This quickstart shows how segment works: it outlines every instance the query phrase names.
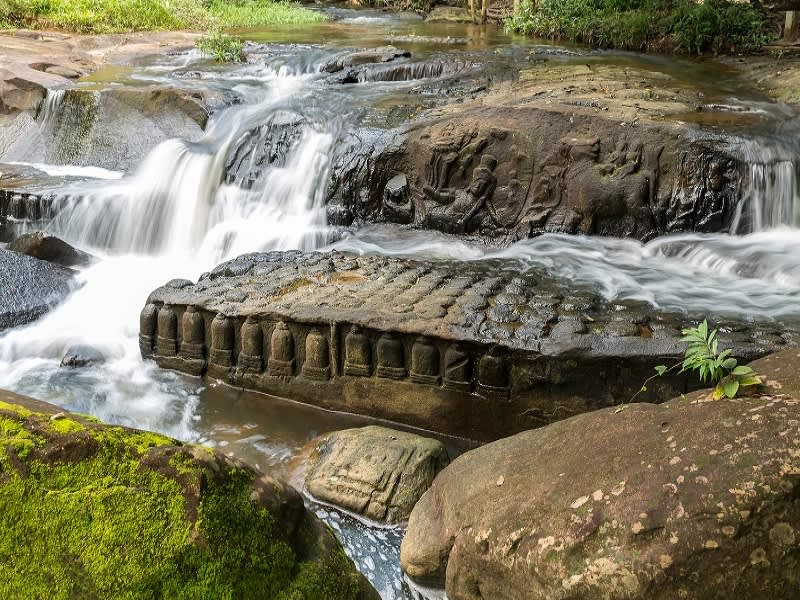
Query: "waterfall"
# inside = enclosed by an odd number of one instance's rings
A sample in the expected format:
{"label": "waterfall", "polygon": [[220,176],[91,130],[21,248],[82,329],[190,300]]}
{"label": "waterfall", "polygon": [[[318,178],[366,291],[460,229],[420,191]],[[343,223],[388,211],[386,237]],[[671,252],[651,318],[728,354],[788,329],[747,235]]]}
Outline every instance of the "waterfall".
{"label": "waterfall", "polygon": [[742,197],[736,210],[730,230],[733,234],[765,231],[781,227],[800,227],[800,141],[795,133],[789,130],[787,123],[783,123],[779,131],[770,135],[761,135],[735,140],[734,147],[744,165],[744,175],[742,185]]}

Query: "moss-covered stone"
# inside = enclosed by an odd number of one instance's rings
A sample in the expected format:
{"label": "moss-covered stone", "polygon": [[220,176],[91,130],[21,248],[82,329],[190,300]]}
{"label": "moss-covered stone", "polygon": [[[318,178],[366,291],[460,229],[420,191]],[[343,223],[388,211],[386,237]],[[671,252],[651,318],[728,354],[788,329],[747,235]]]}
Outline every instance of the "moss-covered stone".
{"label": "moss-covered stone", "polygon": [[306,510],[300,496],[293,488],[211,450],[182,444],[164,436],[118,427],[111,427],[76,414],[65,414],[40,402],[0,392],[0,539],[0,598],[267,598],[281,600],[373,598],[377,597],[341,549],[329,530]]}

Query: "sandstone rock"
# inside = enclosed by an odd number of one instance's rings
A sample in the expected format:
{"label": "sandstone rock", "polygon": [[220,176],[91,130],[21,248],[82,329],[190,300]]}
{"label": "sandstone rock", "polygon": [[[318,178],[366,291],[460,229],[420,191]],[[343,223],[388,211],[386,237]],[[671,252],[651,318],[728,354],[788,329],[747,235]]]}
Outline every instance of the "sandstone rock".
{"label": "sandstone rock", "polygon": [[300,494],[291,487],[210,449],[185,445],[161,435],[101,424],[94,419],[64,412],[44,403],[6,392],[0,393],[0,528],[5,533],[0,539],[0,594],[6,598],[53,597],[55,581],[66,596],[89,598],[128,597],[194,597],[376,599],[377,594],[356,571],[329,529],[305,509]]}
{"label": "sandstone rock", "polygon": [[399,49],[393,46],[383,46],[381,47],[349,52],[335,58],[322,66],[322,71],[329,73],[335,73],[349,67],[368,64],[385,63],[393,61],[400,58],[408,58],[412,54],[408,51]]}
{"label": "sandstone rock", "polygon": [[321,436],[311,443],[310,465],[306,476],[305,487],[316,498],[381,522],[396,523],[407,519],[414,505],[431,483],[436,475],[450,460],[442,443],[436,440],[379,426],[368,426],[361,428],[340,431]]}
{"label": "sandstone rock", "polygon": [[9,244],[6,249],[42,260],[68,267],[79,266],[84,266],[92,262],[92,257],[88,254],[73,247],[57,237],[49,235],[41,230],[31,233],[23,234]]}
{"label": "sandstone rock", "polygon": [[[656,406],[637,404],[589,413],[493,443],[459,457],[439,475],[412,513],[401,551],[402,566],[411,577],[445,582],[448,599],[685,598],[797,598],[800,587],[800,405],[797,396],[777,395],[777,388],[796,391],[800,354],[794,349],[753,364],[772,386],[768,396],[712,402],[706,392]],[[784,373],[793,385],[782,385]]]}
{"label": "sandstone rock", "polygon": [[74,272],[69,269],[14,252],[0,249],[0,326],[0,330],[24,324],[39,318],[62,300],[71,291]]}
{"label": "sandstone rock", "polygon": [[[658,365],[684,354],[679,330],[692,322],[636,301],[610,302],[590,294],[572,291],[542,268],[520,270],[518,261],[431,261],[335,252],[292,252],[249,253],[220,265],[194,283],[183,280],[162,286],[149,295],[140,320],[140,349],[143,357],[153,357],[161,367],[220,379],[238,387],[253,389],[331,409],[370,415],[442,433],[486,441],[608,405],[629,401]],[[796,333],[787,327],[777,331],[775,323],[748,324],[725,320],[731,332],[721,334],[720,346],[732,349],[737,358],[755,359],[795,343]],[[643,400],[664,401],[696,384],[686,374],[653,382]],[[404,206],[402,193],[393,199],[398,211]]]}

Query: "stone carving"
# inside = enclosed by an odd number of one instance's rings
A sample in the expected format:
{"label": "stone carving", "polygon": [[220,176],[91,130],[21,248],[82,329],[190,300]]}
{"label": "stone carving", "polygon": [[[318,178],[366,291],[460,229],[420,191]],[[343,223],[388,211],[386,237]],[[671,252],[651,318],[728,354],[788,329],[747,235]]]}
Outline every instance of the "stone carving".
{"label": "stone carving", "polygon": [[180,350],[181,357],[185,359],[204,359],[205,331],[204,322],[201,314],[192,306],[188,306],[184,312],[181,325],[182,336]]}
{"label": "stone carving", "polygon": [[244,371],[257,372],[261,372],[263,365],[263,333],[260,323],[252,317],[248,317],[245,321],[241,328],[241,342],[242,348],[238,358],[238,367]]}
{"label": "stone carving", "polygon": [[480,391],[489,398],[498,399],[508,399],[510,384],[508,359],[504,352],[500,349],[494,348],[483,356],[480,361],[478,367],[478,386]]}
{"label": "stone carving", "polygon": [[318,329],[312,329],[306,337],[306,351],[305,360],[302,369],[302,374],[305,378],[320,381],[327,381],[330,377],[331,372],[330,365],[330,354],[328,340]]}
{"label": "stone carving", "polygon": [[449,346],[445,353],[444,360],[444,373],[443,384],[446,389],[459,392],[469,392],[472,384],[472,366],[471,357],[464,350],[461,345],[456,343]]}
{"label": "stone carving", "polygon": [[290,377],[294,375],[295,361],[295,356],[294,341],[292,335],[287,326],[284,322],[280,321],[276,325],[271,337],[270,350],[270,357],[268,363],[268,374],[272,376],[277,376]]}
{"label": "stone carving", "polygon": [[370,340],[358,326],[353,326],[345,338],[345,360],[344,371],[345,375],[369,377],[372,371],[372,354]]}
{"label": "stone carving", "polygon": [[157,336],[156,351],[158,355],[168,357],[177,355],[177,317],[174,311],[170,305],[164,304],[158,312],[157,323]]}
{"label": "stone carving", "polygon": [[407,372],[405,364],[405,354],[402,342],[399,338],[392,334],[387,332],[377,341],[377,373],[379,377],[394,379],[402,379],[406,377]]}
{"label": "stone carving", "polygon": [[158,310],[154,304],[148,302],[140,313],[140,324],[139,343],[140,351],[143,357],[147,357],[152,356],[156,332]]}
{"label": "stone carving", "polygon": [[439,385],[441,380],[440,371],[440,356],[438,348],[428,339],[424,337],[419,337],[414,343],[412,347],[411,360],[411,371],[410,375],[412,382],[430,385]]}
{"label": "stone carving", "polygon": [[383,215],[385,220],[398,223],[405,224],[412,223],[414,216],[414,207],[409,192],[409,187],[407,179],[404,174],[400,174],[393,177],[389,180],[384,188],[383,207]]}
{"label": "stone carving", "polygon": [[212,321],[211,326],[211,346],[209,354],[209,367],[213,366],[225,369],[230,368],[233,364],[234,332],[233,325],[230,319],[224,313],[219,312]]}

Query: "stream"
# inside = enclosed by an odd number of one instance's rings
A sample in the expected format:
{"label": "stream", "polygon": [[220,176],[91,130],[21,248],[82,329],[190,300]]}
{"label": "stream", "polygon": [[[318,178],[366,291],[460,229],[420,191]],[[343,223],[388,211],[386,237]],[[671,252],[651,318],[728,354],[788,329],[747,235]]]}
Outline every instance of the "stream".
{"label": "stream", "polygon": [[[324,195],[334,149],[341,136],[359,126],[388,126],[405,122],[440,101],[442,92],[422,70],[404,81],[368,81],[332,87],[321,68],[348,49],[394,44],[411,51],[416,61],[439,57],[478,70],[486,81],[508,78],[540,43],[507,35],[500,28],[425,23],[413,15],[329,8],[333,20],[316,25],[236,32],[252,42],[245,65],[216,65],[196,51],[147,58],[131,67],[107,67],[77,82],[79,89],[94,90],[164,84],[211,92],[224,99],[234,92],[236,102],[221,101],[201,134],[163,141],[130,170],[111,163],[74,165],[23,149],[3,162],[34,168],[47,175],[69,177],[67,200],[46,227],[48,231],[100,259],[79,272],[77,289],[43,319],[0,335],[0,386],[116,423],[162,432],[179,439],[214,446],[280,476],[296,477],[295,457],[304,445],[320,433],[376,422],[365,417],[335,413],[163,370],[141,358],[137,340],[139,312],[149,292],[172,278],[195,279],[221,262],[250,251],[328,249],[433,259],[502,260],[517,270],[540,269],[605,298],[641,300],[666,311],[780,321],[800,319],[800,200],[797,177],[797,117],[789,108],[738,95],[722,74],[702,63],[625,54],[587,54],[577,59],[622,61],[703,81],[707,96],[769,117],[767,123],[734,132],[734,143],[750,164],[746,194],[731,234],[680,234],[647,242],[549,234],[499,249],[439,233],[392,225],[367,225],[343,230],[327,226]],[[310,506],[334,528],[349,554],[386,600],[418,597],[404,582],[398,563],[403,529],[367,523],[309,499]],[[261,142],[286,155],[245,185],[223,181],[226,164],[256,128]],[[65,144],[57,131],[68,109],[63,91],[51,91],[36,120],[46,144]],[[81,343],[101,351],[106,361],[81,370],[58,367],[67,349]],[[466,448],[460,440],[444,440],[453,456]],[[291,139],[282,138],[286,123],[296,123]],[[580,49],[562,48],[566,60]]]}

